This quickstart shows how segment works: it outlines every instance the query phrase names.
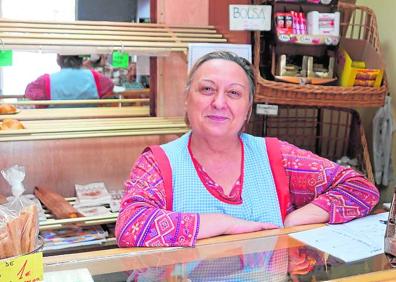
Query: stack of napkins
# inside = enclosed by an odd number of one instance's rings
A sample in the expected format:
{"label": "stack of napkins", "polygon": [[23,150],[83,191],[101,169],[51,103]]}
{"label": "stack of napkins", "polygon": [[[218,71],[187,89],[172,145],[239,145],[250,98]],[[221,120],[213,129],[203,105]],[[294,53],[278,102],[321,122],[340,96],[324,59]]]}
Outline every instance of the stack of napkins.
{"label": "stack of napkins", "polygon": [[76,184],[75,187],[77,198],[74,207],[78,208],[83,207],[90,207],[103,205],[110,204],[111,200],[111,196],[103,182],[96,183],[91,183],[86,185],[82,185]]}

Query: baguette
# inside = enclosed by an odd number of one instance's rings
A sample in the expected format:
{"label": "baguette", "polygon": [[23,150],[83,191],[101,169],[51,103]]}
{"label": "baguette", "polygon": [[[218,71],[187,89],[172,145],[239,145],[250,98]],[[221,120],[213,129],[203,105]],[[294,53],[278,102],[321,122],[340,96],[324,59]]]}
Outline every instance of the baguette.
{"label": "baguette", "polygon": [[32,204],[32,205],[29,206],[23,209],[20,215],[21,220],[23,223],[23,229],[21,239],[21,245],[22,253],[29,253],[34,250],[36,239],[38,226],[37,225],[37,219],[38,215],[36,206]]}
{"label": "baguette", "polygon": [[1,241],[2,243],[3,251],[3,257],[5,258],[12,257],[16,255],[16,251],[15,251],[13,242],[10,237],[9,234],[7,227],[6,230],[5,235]]}
{"label": "baguette", "polygon": [[14,256],[22,254],[21,243],[23,224],[21,217],[20,216],[16,218],[15,218],[7,223],[8,234],[10,243],[8,244],[12,245],[13,251],[13,256]]}
{"label": "baguette", "polygon": [[7,231],[6,227],[4,227],[0,229],[0,259],[2,259],[6,258],[6,255],[5,244],[7,241],[7,236],[8,238]]}
{"label": "baguette", "polygon": [[7,203],[7,199],[4,195],[0,194],[0,205]]}
{"label": "baguette", "polygon": [[32,205],[28,207],[27,212],[29,216],[28,218],[29,226],[28,232],[25,236],[25,238],[29,244],[27,244],[27,252],[30,252],[34,250],[36,246],[36,242],[38,230],[38,211],[36,205]]}
{"label": "baguette", "polygon": [[46,188],[39,187],[35,187],[34,193],[39,199],[52,213],[57,219],[72,218],[81,217],[83,216],[60,195]]}

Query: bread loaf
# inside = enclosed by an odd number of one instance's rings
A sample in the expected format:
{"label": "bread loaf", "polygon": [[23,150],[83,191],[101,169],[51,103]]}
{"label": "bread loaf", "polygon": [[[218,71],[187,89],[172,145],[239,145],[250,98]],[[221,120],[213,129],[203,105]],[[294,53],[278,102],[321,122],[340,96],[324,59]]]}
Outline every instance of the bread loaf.
{"label": "bread loaf", "polygon": [[14,114],[17,110],[17,109],[14,105],[6,104],[0,104],[0,114]]}
{"label": "bread loaf", "polygon": [[39,187],[35,187],[34,193],[39,199],[53,214],[57,219],[72,218],[81,217],[82,215],[72,206],[61,195],[46,188]]}
{"label": "bread loaf", "polygon": [[4,119],[2,123],[1,122],[0,130],[20,129],[24,129],[25,128],[23,124],[20,121],[12,119]]}

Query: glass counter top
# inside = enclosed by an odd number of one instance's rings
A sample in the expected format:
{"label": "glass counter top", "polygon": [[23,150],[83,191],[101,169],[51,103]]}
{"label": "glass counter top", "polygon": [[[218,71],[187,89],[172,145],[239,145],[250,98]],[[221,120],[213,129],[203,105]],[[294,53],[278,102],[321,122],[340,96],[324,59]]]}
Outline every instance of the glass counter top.
{"label": "glass counter top", "polygon": [[[383,254],[352,263],[345,263],[336,258],[304,244],[284,234],[260,237],[257,233],[253,236],[249,235],[235,237],[229,236],[217,237],[220,239],[203,241],[193,248],[147,248],[117,249],[94,252],[88,256],[84,253],[69,256],[61,261],[51,257],[45,258],[44,272],[52,271],[69,270],[87,268],[95,281],[320,281],[336,279],[338,281],[383,281],[392,277],[396,278],[396,269],[393,271],[385,255]],[[359,278],[354,275],[364,275]]]}

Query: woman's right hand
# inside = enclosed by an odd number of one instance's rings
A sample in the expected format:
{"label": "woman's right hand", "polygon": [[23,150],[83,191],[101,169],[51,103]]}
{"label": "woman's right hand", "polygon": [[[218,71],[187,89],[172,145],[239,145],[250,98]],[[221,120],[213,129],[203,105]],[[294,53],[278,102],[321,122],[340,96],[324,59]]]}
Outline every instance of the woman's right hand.
{"label": "woman's right hand", "polygon": [[236,234],[252,232],[263,230],[279,228],[280,227],[270,223],[266,223],[250,221],[245,220],[223,214],[200,214],[200,222],[199,233],[197,238],[199,239],[211,237],[226,234]]}

